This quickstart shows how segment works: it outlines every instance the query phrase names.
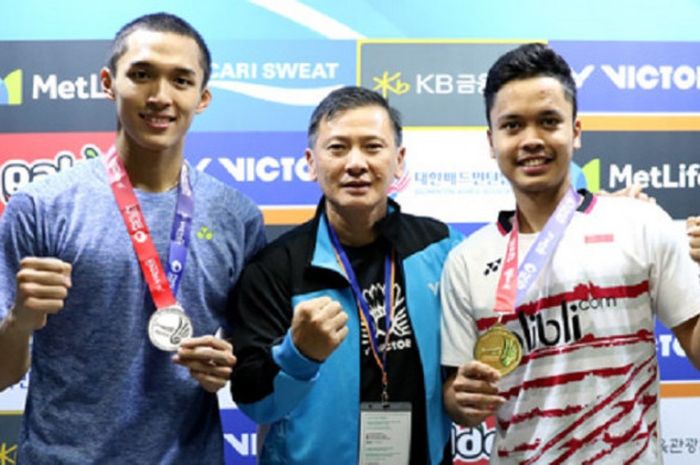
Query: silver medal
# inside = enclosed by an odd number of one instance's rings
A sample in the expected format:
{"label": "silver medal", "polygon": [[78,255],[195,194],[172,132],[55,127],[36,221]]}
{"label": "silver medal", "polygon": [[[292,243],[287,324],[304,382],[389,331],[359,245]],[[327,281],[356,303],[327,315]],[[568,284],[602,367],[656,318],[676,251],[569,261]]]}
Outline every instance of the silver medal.
{"label": "silver medal", "polygon": [[148,326],[148,335],[151,342],[154,346],[164,351],[173,352],[177,350],[181,342],[187,338],[192,337],[193,331],[192,323],[185,313],[182,307],[178,305],[173,306],[160,309],[154,312],[149,321]]}

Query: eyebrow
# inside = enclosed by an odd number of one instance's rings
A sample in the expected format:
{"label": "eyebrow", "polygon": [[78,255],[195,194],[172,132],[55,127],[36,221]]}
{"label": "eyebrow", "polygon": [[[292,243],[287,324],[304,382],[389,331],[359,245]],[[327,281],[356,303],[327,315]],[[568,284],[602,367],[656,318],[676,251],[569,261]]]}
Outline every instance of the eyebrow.
{"label": "eyebrow", "polygon": [[[136,61],[129,64],[129,68],[138,67],[151,68],[149,69],[157,68],[154,64],[148,61]],[[187,67],[178,66],[174,68],[175,72],[179,74],[185,74],[193,76],[197,75],[194,69]]]}
{"label": "eyebrow", "polygon": [[[507,121],[519,119],[523,119],[524,115],[521,113],[509,113],[496,117],[495,122]],[[554,116],[562,117],[564,113],[558,110],[554,109],[546,109],[535,114],[537,118]]]}
{"label": "eyebrow", "polygon": [[[381,135],[361,135],[357,137],[361,142],[365,142],[373,140],[377,140],[385,142],[387,141],[387,138]],[[355,137],[342,134],[336,134],[330,136],[326,138],[326,142],[337,140],[345,142],[355,138]]]}

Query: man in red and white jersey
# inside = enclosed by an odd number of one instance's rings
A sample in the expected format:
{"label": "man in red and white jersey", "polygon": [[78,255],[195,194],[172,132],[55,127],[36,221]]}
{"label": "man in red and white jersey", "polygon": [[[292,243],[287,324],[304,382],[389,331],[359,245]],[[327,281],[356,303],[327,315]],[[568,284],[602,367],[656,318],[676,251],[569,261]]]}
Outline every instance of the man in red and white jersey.
{"label": "man in red and white jersey", "polygon": [[700,285],[697,266],[690,257],[700,260],[700,233],[696,218],[689,219],[690,251],[687,239],[677,235],[671,219],[658,205],[625,197],[597,197],[586,191],[575,192],[570,186],[569,167],[574,150],[580,147],[581,125],[577,119],[576,88],[569,66],[559,55],[543,44],[526,44],[502,56],[490,69],[484,91],[492,155],[514,190],[517,211],[500,213],[497,221],[474,234],[450,253],[442,278],[442,364],[450,375],[444,385],[445,408],[456,423],[475,427],[490,415],[496,414],[497,435],[491,457],[491,464],[543,464],[626,463],[657,464],[662,462],[659,427],[659,380],[654,331],[655,318],[671,328],[692,363],[700,368]]}

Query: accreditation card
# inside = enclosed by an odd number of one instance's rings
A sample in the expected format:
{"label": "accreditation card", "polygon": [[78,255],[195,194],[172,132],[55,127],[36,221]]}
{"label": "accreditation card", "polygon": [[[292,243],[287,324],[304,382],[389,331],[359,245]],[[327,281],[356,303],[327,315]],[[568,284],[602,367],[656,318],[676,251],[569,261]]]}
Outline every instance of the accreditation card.
{"label": "accreditation card", "polygon": [[410,457],[411,417],[411,404],[407,402],[361,402],[359,465],[408,465]]}

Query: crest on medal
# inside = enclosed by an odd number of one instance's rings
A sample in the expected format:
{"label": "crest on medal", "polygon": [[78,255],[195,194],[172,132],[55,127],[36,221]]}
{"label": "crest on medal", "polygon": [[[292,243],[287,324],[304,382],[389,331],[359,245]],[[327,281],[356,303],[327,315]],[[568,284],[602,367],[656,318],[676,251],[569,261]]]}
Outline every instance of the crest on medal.
{"label": "crest on medal", "polygon": [[509,374],[519,366],[522,358],[522,347],[516,335],[501,324],[497,324],[479,337],[476,342],[474,350],[474,358],[479,361],[488,365],[498,370],[502,376]]}
{"label": "crest on medal", "polygon": [[149,320],[148,327],[148,335],[151,342],[154,346],[161,350],[171,352],[176,351],[184,339],[192,337],[193,333],[193,327],[183,308],[178,305],[173,306],[160,309],[154,312]]}

